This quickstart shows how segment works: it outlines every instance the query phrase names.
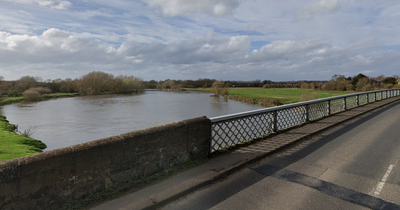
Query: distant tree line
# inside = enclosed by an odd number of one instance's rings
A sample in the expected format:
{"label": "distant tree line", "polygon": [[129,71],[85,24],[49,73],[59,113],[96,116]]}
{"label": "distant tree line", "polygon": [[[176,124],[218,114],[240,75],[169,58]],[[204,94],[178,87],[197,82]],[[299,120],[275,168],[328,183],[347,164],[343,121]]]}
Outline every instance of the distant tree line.
{"label": "distant tree line", "polygon": [[386,77],[382,75],[375,77],[369,77],[361,73],[352,77],[346,77],[343,75],[335,75],[328,81],[292,81],[274,82],[270,80],[238,81],[234,81],[230,80],[220,81],[213,79],[201,78],[197,80],[170,80],[170,79],[158,81],[153,80],[145,81],[136,77],[123,75],[117,76],[107,73],[99,71],[93,71],[77,79],[66,79],[44,80],[39,77],[25,76],[15,81],[4,81],[4,77],[0,76],[0,94],[11,96],[22,96],[27,90],[30,95],[38,95],[52,93],[79,93],[85,95],[92,95],[114,93],[137,93],[147,89],[154,89],[178,91],[188,88],[211,88],[217,92],[223,91],[221,94],[226,93],[226,87],[252,87],[275,88],[296,88],[320,90],[355,91],[366,91],[380,89],[400,88],[399,83],[399,76],[395,75],[390,77]]}
{"label": "distant tree line", "polygon": [[87,74],[78,79],[73,80],[69,78],[65,79],[46,80],[46,81],[39,77],[25,76],[15,81],[0,81],[0,92],[2,95],[13,96],[20,96],[25,95],[26,91],[30,95],[38,94],[61,93],[79,93],[85,95],[92,95],[114,93],[137,93],[144,90],[144,85],[142,79],[132,76],[121,75],[119,76],[115,76],[111,74],[99,71],[95,71]]}
{"label": "distant tree line", "polygon": [[400,88],[399,81],[399,76],[395,75],[391,77],[386,77],[382,75],[375,77],[369,77],[361,73],[357,75],[352,77],[346,77],[343,75],[333,75],[330,81],[322,82],[311,82],[301,81],[296,85],[303,89],[325,90],[330,91],[370,91],[372,90],[383,89]]}
{"label": "distant tree line", "polygon": [[[352,77],[346,77],[343,75],[335,75],[328,81],[288,81],[274,82],[270,80],[236,81],[227,80],[223,81],[225,87],[252,87],[275,88],[296,88],[320,90],[335,91],[366,91],[380,89],[400,88],[399,83],[399,76],[395,75],[390,77],[386,77],[382,75],[375,77],[369,77],[361,73]],[[158,81],[152,80],[143,83],[146,89],[154,89],[178,91],[187,88],[213,88],[212,85],[216,82],[222,82],[212,79],[184,80],[170,80]]]}

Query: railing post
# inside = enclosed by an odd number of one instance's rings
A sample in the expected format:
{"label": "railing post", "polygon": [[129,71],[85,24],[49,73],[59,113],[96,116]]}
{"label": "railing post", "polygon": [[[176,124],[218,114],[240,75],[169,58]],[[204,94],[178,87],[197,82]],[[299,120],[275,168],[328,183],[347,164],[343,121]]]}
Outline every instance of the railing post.
{"label": "railing post", "polygon": [[309,104],[307,104],[305,108],[306,108],[305,118],[305,122],[309,122]]}
{"label": "railing post", "polygon": [[366,98],[367,104],[371,103],[369,101],[369,93],[366,94]]}
{"label": "railing post", "polygon": [[383,96],[382,92],[384,91],[380,91],[380,100],[382,100],[382,94]]}
{"label": "railing post", "polygon": [[346,97],[344,97],[344,110],[348,110],[347,109]]}
{"label": "railing post", "polygon": [[359,105],[359,95],[357,95],[356,98],[356,104],[358,108]]}
{"label": "railing post", "polygon": [[277,120],[277,111],[274,111],[273,114],[273,131],[275,134],[278,130],[277,125],[278,125]]}
{"label": "railing post", "polygon": [[374,101],[376,101],[376,92],[374,92]]}
{"label": "railing post", "polygon": [[331,100],[329,100],[327,104],[327,112],[329,116],[331,113],[331,108],[330,110],[331,106]]}

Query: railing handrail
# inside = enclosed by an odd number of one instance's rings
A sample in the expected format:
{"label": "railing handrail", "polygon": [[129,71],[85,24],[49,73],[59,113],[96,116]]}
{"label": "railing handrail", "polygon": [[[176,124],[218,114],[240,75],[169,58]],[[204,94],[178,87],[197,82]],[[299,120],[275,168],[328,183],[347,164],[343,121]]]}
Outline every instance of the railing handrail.
{"label": "railing handrail", "polygon": [[238,118],[265,113],[290,108],[312,104],[321,102],[328,101],[345,98],[355,96],[381,92],[392,90],[400,90],[400,89],[385,89],[383,90],[369,91],[365,92],[349,94],[345,95],[337,96],[326,98],[307,101],[294,103],[290,104],[273,107],[265,108],[254,110],[237,113],[220,116],[215,117],[211,118],[210,119],[212,123],[224,121],[233,119]]}

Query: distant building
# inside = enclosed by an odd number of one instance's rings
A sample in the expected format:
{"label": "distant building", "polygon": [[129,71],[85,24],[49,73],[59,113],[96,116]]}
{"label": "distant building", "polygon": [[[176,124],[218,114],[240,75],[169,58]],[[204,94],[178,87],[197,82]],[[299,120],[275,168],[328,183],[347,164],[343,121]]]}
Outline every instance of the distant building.
{"label": "distant building", "polygon": [[373,79],[370,80],[371,86],[376,85],[381,86],[382,82],[382,80],[371,80]]}

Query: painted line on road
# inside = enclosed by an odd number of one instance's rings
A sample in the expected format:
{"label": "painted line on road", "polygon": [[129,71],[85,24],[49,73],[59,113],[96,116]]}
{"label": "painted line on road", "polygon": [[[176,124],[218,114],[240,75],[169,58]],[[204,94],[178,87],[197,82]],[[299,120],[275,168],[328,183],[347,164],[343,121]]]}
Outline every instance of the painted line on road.
{"label": "painted line on road", "polygon": [[379,181],[374,192],[374,196],[375,194],[376,196],[380,194],[390,174],[394,167],[394,165],[390,165],[385,174],[381,180],[380,183]]}
{"label": "painted line on road", "polygon": [[266,164],[264,164],[251,169],[256,172],[263,175],[276,178],[282,180],[302,185],[306,187],[314,189],[329,196],[361,206],[367,207],[367,208],[375,210],[393,210],[400,210],[400,205],[386,201],[377,197],[360,192],[347,188],[313,177],[293,171],[278,167]]}

